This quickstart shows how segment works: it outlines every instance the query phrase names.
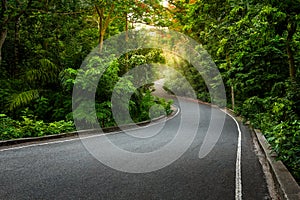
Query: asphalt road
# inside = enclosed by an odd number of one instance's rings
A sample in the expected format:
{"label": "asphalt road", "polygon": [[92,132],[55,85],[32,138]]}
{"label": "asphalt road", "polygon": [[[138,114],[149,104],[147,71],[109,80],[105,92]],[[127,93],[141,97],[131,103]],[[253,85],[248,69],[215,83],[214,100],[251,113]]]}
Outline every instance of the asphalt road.
{"label": "asphalt road", "polygon": [[[8,147],[0,149],[0,199],[119,199],[202,199],[225,200],[236,199],[237,175],[237,155],[239,130],[236,123],[230,116],[226,116],[224,126],[215,146],[204,158],[199,159],[199,151],[204,142],[209,125],[218,122],[211,118],[212,111],[223,115],[218,109],[203,105],[199,105],[195,102],[182,100],[181,109],[185,109],[186,116],[181,112],[175,117],[167,121],[163,126],[159,124],[130,131],[135,136],[148,134],[154,131],[158,132],[155,136],[140,138],[133,137],[124,133],[110,134],[106,136],[100,136],[82,139],[76,138],[68,138],[36,144],[26,144],[16,147]],[[196,128],[196,136],[185,152],[170,164],[160,169],[145,173],[129,173],[110,168],[101,162],[89,152],[94,149],[100,149],[102,140],[107,139],[120,148],[128,152],[143,153],[151,152],[161,149],[172,141],[179,134],[183,135],[180,139],[183,143],[191,138],[188,131]],[[240,124],[241,132],[241,190],[242,198],[251,200],[270,199],[261,166],[254,151],[251,135],[246,127]],[[171,149],[169,153],[149,160],[145,158],[144,165],[133,159],[128,160],[120,156],[118,166],[125,169],[145,168],[164,161],[168,156],[172,157],[176,150],[182,151],[181,144],[177,142]],[[194,121],[193,117],[186,119],[188,115],[194,113],[195,106],[199,108],[201,121]],[[115,159],[116,155],[107,150],[105,160]],[[182,120],[187,122],[181,131]]]}

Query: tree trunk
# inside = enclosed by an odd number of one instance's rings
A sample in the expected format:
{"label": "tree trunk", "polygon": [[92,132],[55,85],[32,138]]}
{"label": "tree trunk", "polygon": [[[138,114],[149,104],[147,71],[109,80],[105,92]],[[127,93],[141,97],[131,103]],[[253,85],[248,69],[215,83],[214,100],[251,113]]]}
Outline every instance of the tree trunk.
{"label": "tree trunk", "polygon": [[99,53],[101,53],[103,48],[104,36],[105,32],[104,21],[104,8],[99,8],[95,5],[96,10],[99,18],[98,24],[99,36]]}
{"label": "tree trunk", "polygon": [[2,58],[2,48],[7,36],[7,29],[3,29],[1,32],[0,39],[0,64],[1,66]]}
{"label": "tree trunk", "polygon": [[99,37],[99,53],[101,53],[103,49],[104,38],[104,34],[103,31],[99,31],[100,36]]}
{"label": "tree trunk", "polygon": [[125,13],[126,21],[125,29],[126,33],[126,40],[127,42],[129,38],[128,33],[128,22],[129,24],[128,20],[128,16],[127,12]]}
{"label": "tree trunk", "polygon": [[[232,110],[236,109],[235,108],[235,98],[234,89],[233,82],[232,80],[231,87],[231,96],[232,106]],[[226,55],[227,69],[228,70],[230,70],[231,66],[231,62],[229,53],[227,51]]]}
{"label": "tree trunk", "polygon": [[114,9],[114,4],[112,4],[109,11],[107,16],[105,18],[104,11],[105,13],[105,8],[103,7],[99,8],[95,5],[96,10],[99,18],[98,26],[99,30],[99,53],[101,53],[103,48],[104,37],[107,29],[110,23],[113,19],[112,17],[111,19],[111,15]]}
{"label": "tree trunk", "polygon": [[296,31],[297,27],[296,23],[293,21],[288,24],[288,33],[286,46],[287,56],[288,54],[289,71],[291,80],[295,81],[296,77],[296,71],[294,55],[293,51],[291,46],[293,41],[293,37]]}
{"label": "tree trunk", "polygon": [[2,22],[0,25],[1,25],[0,32],[1,30],[0,35],[0,65],[1,67],[2,59],[2,48],[7,36],[7,32],[8,32],[6,28],[4,27],[5,25],[8,21],[8,17],[4,15],[7,10],[7,0],[2,0],[1,3],[2,8],[2,12],[0,14],[0,18]]}
{"label": "tree trunk", "polygon": [[99,53],[101,53],[103,48],[104,35],[103,30],[103,16],[101,15],[99,15]]}
{"label": "tree trunk", "polygon": [[20,17],[17,17],[15,21],[15,25],[14,42],[14,65],[12,71],[12,75],[14,76],[17,72],[18,67],[19,63],[19,54],[20,38],[19,30],[20,26]]}
{"label": "tree trunk", "polygon": [[[129,39],[128,30],[128,22],[129,24],[128,20],[128,16],[127,12],[125,13],[126,21],[125,29],[126,33],[126,38],[125,39],[127,43]],[[126,74],[129,70],[129,64],[128,59],[129,61],[128,52],[126,52],[126,61],[125,68],[125,72]]]}
{"label": "tree trunk", "polygon": [[235,101],[234,88],[235,87],[231,86],[231,95],[232,99],[231,97],[232,103],[232,110],[236,109],[235,108]]}
{"label": "tree trunk", "polygon": [[288,59],[289,65],[289,70],[290,78],[293,80],[295,80],[296,76],[296,72],[295,63],[293,52],[291,48],[291,46],[288,41],[287,48]]}

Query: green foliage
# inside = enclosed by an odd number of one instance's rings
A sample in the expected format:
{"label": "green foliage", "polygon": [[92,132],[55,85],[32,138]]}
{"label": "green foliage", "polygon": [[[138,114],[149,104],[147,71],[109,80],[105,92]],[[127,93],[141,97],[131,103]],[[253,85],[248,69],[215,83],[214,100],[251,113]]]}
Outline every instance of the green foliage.
{"label": "green foliage", "polygon": [[0,131],[1,135],[0,139],[3,140],[17,138],[22,137],[17,130],[17,126],[18,128],[20,126],[21,122],[14,120],[8,117],[4,114],[1,114],[0,116],[1,124],[0,128],[1,132]]}
{"label": "green foliage", "polygon": [[252,125],[257,128],[261,129],[277,154],[279,159],[283,161],[291,171],[295,177],[299,182],[300,178],[300,121],[297,115],[294,110],[295,103],[287,98],[271,97],[266,98],[262,99],[257,97],[252,97],[245,101],[241,110],[241,114],[251,121]]}
{"label": "green foliage", "polygon": [[144,64],[159,63],[164,64],[166,61],[164,56],[163,55],[163,51],[160,49],[141,49],[137,50],[131,51],[123,55],[118,58],[118,62],[120,66],[119,76],[121,76],[128,72],[129,70]]}
{"label": "green foliage", "polygon": [[35,68],[29,69],[27,69],[24,75],[24,79],[30,83],[32,84],[43,83],[43,84],[48,83],[56,82],[57,80],[57,76],[60,71],[59,67],[54,64],[54,63],[47,59],[41,59],[39,60],[38,69],[35,65]]}
{"label": "green foliage", "polygon": [[[164,63],[164,58],[161,50],[153,49],[136,50],[118,58],[101,59],[93,55],[88,61],[85,69],[81,68],[83,60],[99,42],[99,33],[101,26],[96,7],[103,11],[102,23],[106,29],[104,39],[132,27],[135,22],[146,22],[150,24],[163,24],[162,13],[162,8],[159,1],[145,1],[141,2],[121,1],[89,1],[82,2],[70,0],[62,1],[25,1],[21,2],[15,1],[2,1],[6,6],[0,8],[0,40],[6,41],[0,47],[2,54],[0,65],[1,72],[0,79],[0,108],[5,115],[1,116],[1,139],[38,136],[68,131],[74,114],[82,120],[92,124],[97,123],[92,116],[83,114],[86,109],[90,109],[91,102],[87,101],[75,106],[74,113],[72,113],[72,97],[73,87],[75,83],[89,95],[93,92],[90,88],[95,85],[96,95],[95,104],[98,121],[102,127],[115,125],[111,110],[111,96],[114,89],[122,92],[135,91],[130,78],[122,83],[118,88],[113,88],[123,75],[133,68],[146,63]],[[133,117],[136,122],[148,118],[149,107],[154,106],[155,116],[162,113],[160,105],[169,113],[170,105],[165,101],[151,97],[149,84],[137,91],[139,97],[130,102]],[[84,79],[76,79],[76,75],[83,75]],[[7,30],[7,36],[3,33]]]}
{"label": "green foliage", "polygon": [[76,76],[78,72],[77,70],[70,68],[68,68],[64,70],[60,73],[60,77],[62,88],[63,86],[64,91],[69,92],[70,92],[74,89],[73,88],[75,81]]}
{"label": "green foliage", "polygon": [[[168,65],[171,66],[170,68],[165,70],[165,80],[164,87],[176,94],[176,95],[189,97],[193,97],[192,91],[188,88],[192,87],[195,92],[197,96],[197,97],[203,101],[210,102],[210,95],[209,95],[207,87],[203,77],[197,70],[197,69],[185,60],[182,59],[178,57],[171,57],[168,61]],[[205,72],[203,71],[203,73],[207,73]]]}
{"label": "green foliage", "polygon": [[[120,105],[120,109],[129,108],[132,119],[136,122],[171,113],[170,102],[151,96],[152,87],[151,83],[135,90],[130,76],[125,79],[120,78],[132,69],[141,65],[153,63],[166,63],[178,72],[166,77],[166,87],[180,95],[190,95],[186,91],[188,81],[199,99],[210,102],[210,98],[206,83],[203,78],[187,61],[170,56],[158,49],[144,49],[131,51],[117,58],[101,59],[95,55],[89,58],[85,69],[80,68],[83,60],[99,42],[99,31],[104,28],[104,39],[134,26],[137,21],[151,25],[166,25],[190,35],[202,44],[212,57],[222,73],[227,91],[234,90],[236,111],[250,121],[256,127],[262,129],[278,155],[299,180],[299,138],[300,88],[299,84],[300,66],[300,5],[298,1],[267,0],[263,1],[250,0],[246,2],[234,0],[225,1],[215,0],[195,0],[193,4],[188,1],[168,1],[173,6],[166,12],[158,0],[130,1],[89,1],[84,2],[67,0],[66,1],[2,1],[6,6],[0,8],[0,40],[5,42],[0,47],[2,54],[0,61],[0,108],[4,114],[0,115],[1,125],[0,129],[1,139],[38,136],[72,130],[72,123],[60,120],[72,120],[72,114],[76,114],[79,119],[92,124],[99,123],[103,127],[116,125],[111,112],[111,96],[114,89],[120,95],[134,92],[128,104]],[[75,78],[77,86],[87,92],[81,99],[91,96],[91,88],[96,88],[95,108],[97,112],[84,116],[85,111],[90,108],[91,102],[87,101],[77,105],[72,113],[72,95]],[[144,77],[153,79],[160,76],[151,69]],[[202,62],[204,74],[209,73],[209,69],[205,69],[206,63]],[[217,87],[212,79],[210,87]],[[76,75],[82,75],[83,79],[76,79]],[[98,117],[98,121],[94,121],[93,115]]]}
{"label": "green foliage", "polygon": [[[231,97],[231,89],[233,87],[235,103],[235,111],[242,115],[256,127],[261,129],[266,135],[274,149],[299,181],[299,141],[300,95],[299,82],[300,72],[299,68],[300,58],[299,27],[300,5],[298,1],[281,1],[277,0],[265,1],[250,0],[246,2],[233,0],[228,1],[210,0],[196,0],[193,4],[186,1],[171,1],[175,8],[172,16],[176,21],[172,26],[190,35],[201,43],[214,59],[223,76],[228,96]],[[197,96],[205,99],[205,92]],[[195,83],[199,86],[204,84],[200,81]]]}
{"label": "green foliage", "polygon": [[37,69],[32,69],[26,70],[24,75],[21,76],[21,80],[24,80],[29,90],[25,91],[12,95],[9,108],[11,111],[23,106],[27,106],[29,104],[34,100],[39,98],[40,97],[40,93],[45,91],[46,90],[52,90],[51,86],[48,89],[47,85],[54,83],[58,80],[59,68],[53,63],[50,60],[46,59],[40,59],[39,62]]}
{"label": "green foliage", "polygon": [[96,106],[96,115],[99,123],[101,127],[108,127],[115,126],[116,124],[113,118],[111,110],[111,102],[107,101],[102,103],[97,103]]}
{"label": "green foliage", "polygon": [[[112,56],[108,58],[103,58],[96,56],[92,56],[86,60],[84,68],[78,70],[79,75],[76,79],[76,86],[87,94],[78,97],[78,104],[74,110],[74,114],[77,120],[85,124],[93,127],[99,122],[101,127],[115,126],[121,124],[116,124],[114,117],[118,117],[120,121],[117,123],[125,124],[129,122],[122,113],[130,112],[131,117],[133,121],[138,122],[150,119],[149,115],[149,111],[152,106],[157,106],[152,109],[155,117],[159,114],[162,114],[161,109],[165,110],[164,113],[170,113],[170,103],[158,99],[152,96],[151,91],[151,84],[148,84],[136,89],[133,83],[133,79],[132,75],[125,74],[131,69],[140,65],[151,63],[164,62],[161,51],[153,49],[142,49],[144,50],[133,51],[126,54],[117,59]],[[119,116],[112,116],[111,104],[112,92],[114,92],[115,98],[120,99],[125,96],[133,94],[129,102],[119,102],[118,105],[114,105],[114,109],[119,111],[115,115],[121,115]],[[141,75],[138,80],[142,82],[145,78],[152,80],[153,74],[149,65],[148,64],[149,69],[146,74]],[[94,104],[89,97],[91,96],[95,89],[96,93],[95,103],[96,113],[94,113],[93,109],[90,105]],[[74,82],[69,77],[64,79],[73,84]],[[70,70],[63,73],[69,74]],[[95,116],[97,116],[98,121],[96,121]]]}
{"label": "green foliage", "polygon": [[46,123],[41,120],[36,120],[31,116],[22,116],[23,119],[20,121],[11,119],[4,114],[0,114],[0,140],[5,140],[18,138],[35,137],[39,137],[41,136],[57,134],[65,132],[69,132],[75,130],[75,128],[73,122],[69,121],[60,121],[56,122]]}
{"label": "green foliage", "polygon": [[293,121],[281,122],[275,126],[271,127],[265,131],[266,137],[267,135],[268,140],[272,146],[274,151],[277,153],[279,159],[286,163],[288,168],[289,168],[299,183],[300,179],[300,120],[295,120]]}
{"label": "green foliage", "polygon": [[24,105],[26,105],[33,101],[33,100],[38,98],[39,96],[39,91],[37,90],[28,90],[30,91],[23,92],[12,96],[12,97],[10,105],[10,110],[14,110],[14,109]]}
{"label": "green foliage", "polygon": [[[159,113],[155,116],[168,115],[172,114],[173,110],[172,110],[171,106],[173,103],[173,101],[172,100],[168,100],[168,101],[162,98],[157,98],[157,96],[155,100],[156,104],[160,107],[159,109],[157,109]],[[155,107],[153,110],[156,111]],[[160,108],[164,108],[165,109],[162,109]]]}
{"label": "green foliage", "polygon": [[[159,117],[163,115],[168,115],[172,113],[171,106],[173,102],[171,101],[167,101],[161,98],[155,97],[148,91],[145,93],[139,93],[138,91],[133,95],[130,109],[130,113],[133,120],[135,122],[145,121],[151,119]],[[137,99],[141,99],[138,102]]]}

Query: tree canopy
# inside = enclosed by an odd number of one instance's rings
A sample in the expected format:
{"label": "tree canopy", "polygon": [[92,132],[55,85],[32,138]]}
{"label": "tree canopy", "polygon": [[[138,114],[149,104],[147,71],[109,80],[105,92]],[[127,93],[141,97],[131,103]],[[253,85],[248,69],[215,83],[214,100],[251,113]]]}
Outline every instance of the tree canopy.
{"label": "tree canopy", "polygon": [[[35,136],[73,130],[73,111],[83,120],[93,123],[88,116],[80,115],[80,109],[86,109],[85,105],[77,105],[76,109],[72,110],[72,93],[77,73],[87,73],[97,76],[97,71],[92,67],[86,71],[79,69],[88,54],[98,45],[100,54],[103,47],[103,41],[121,32],[127,32],[142,23],[153,27],[166,28],[184,33],[197,41],[208,51],[221,73],[226,88],[228,107],[232,107],[236,113],[251,121],[252,125],[260,129],[264,132],[280,159],[284,161],[299,181],[300,173],[300,91],[299,87],[300,75],[300,0],[170,0],[166,1],[154,0],[82,0],[1,0],[0,15],[0,83],[1,130],[0,139]],[[166,63],[184,75],[196,92],[199,99],[203,101],[211,101],[205,81],[191,63],[174,55],[169,56],[161,49],[143,49],[126,53],[120,57],[115,57],[100,80],[96,94],[96,106],[98,121],[103,127],[115,125],[110,100],[114,86],[124,74],[139,65],[147,63]],[[134,122],[149,119],[149,109],[156,104],[162,105],[170,113],[170,103],[151,95],[152,85],[147,85],[136,90],[130,101],[130,111]],[[171,90],[184,86],[176,75],[168,74],[165,87]],[[125,91],[133,88],[130,80],[119,85]],[[98,57],[92,57],[91,62],[106,62]],[[54,131],[55,127],[60,131]]]}

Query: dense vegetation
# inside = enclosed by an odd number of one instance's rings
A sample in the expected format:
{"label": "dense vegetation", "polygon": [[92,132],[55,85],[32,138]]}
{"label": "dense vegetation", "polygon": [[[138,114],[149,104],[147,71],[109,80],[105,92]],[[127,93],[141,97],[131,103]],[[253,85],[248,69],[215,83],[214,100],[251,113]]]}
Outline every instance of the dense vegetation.
{"label": "dense vegetation", "polygon": [[[250,120],[253,126],[262,130],[278,155],[279,159],[283,161],[292,172],[298,181],[300,181],[300,87],[300,42],[300,0],[289,1],[269,0],[250,0],[246,1],[224,0],[210,0],[176,1],[170,1],[171,5],[169,11],[174,20],[172,27],[189,35],[201,43],[210,54],[221,71],[226,87],[229,106],[234,108],[235,112]],[[205,101],[209,100],[203,81],[197,81],[194,74],[189,76],[192,84],[202,89],[197,90],[199,98]],[[177,85],[175,80],[172,85]],[[190,67],[186,65],[186,70]]]}
{"label": "dense vegetation", "polygon": [[[55,0],[51,1],[15,0],[1,0],[0,17],[0,67],[1,71],[0,80],[0,105],[1,109],[0,124],[0,139],[6,139],[39,136],[69,131],[74,129],[72,106],[72,93],[77,73],[88,73],[97,76],[97,68],[93,67],[84,72],[80,68],[85,57],[98,45],[101,52],[103,45],[103,41],[113,35],[131,29],[135,23],[159,23],[154,12],[154,8],[159,9],[163,8],[158,1],[145,2],[88,0],[84,1],[65,1]],[[96,108],[98,121],[102,128],[116,125],[112,115],[110,98],[115,84],[119,81],[121,76],[136,66],[148,63],[164,63],[164,59],[161,55],[161,50],[148,49],[140,51],[134,51],[120,58],[114,58],[100,80],[96,94]],[[166,111],[158,110],[153,113],[154,117],[166,112],[170,113],[170,103],[151,95],[152,85],[147,85],[136,90],[129,103],[131,117],[135,122],[149,119],[149,109],[158,105],[162,105]],[[134,89],[129,79],[122,87],[123,91]],[[82,116],[78,119],[92,124],[97,122],[91,121],[90,116]],[[80,113],[80,109],[84,109],[84,105],[79,105],[73,110],[76,114]],[[101,58],[96,56],[90,62],[106,62]]]}
{"label": "dense vegetation", "polygon": [[[185,33],[201,43],[212,57],[222,74],[226,89],[229,106],[237,113],[250,120],[253,126],[262,130],[278,155],[293,173],[296,178],[300,180],[300,59],[300,0],[276,0],[169,0],[168,7],[163,7],[160,0],[132,0],[120,1],[88,0],[82,1],[64,0],[8,0],[1,0],[0,17],[0,94],[0,113],[0,139],[37,136],[73,130],[72,95],[73,86],[83,60],[94,47],[98,45],[101,52],[104,39],[134,27],[137,22],[157,26],[166,26],[171,29]],[[147,63],[165,63],[164,53],[158,49],[148,49],[140,51],[134,51],[112,61],[98,85],[96,104],[98,121],[102,127],[116,125],[112,115],[110,98],[114,84],[119,81],[121,76],[136,66]],[[149,119],[149,108],[161,103],[169,113],[170,103],[151,95],[152,85],[147,85],[137,90],[131,99],[130,110],[134,122]],[[191,64],[183,59],[172,66],[186,77],[197,93],[197,97],[204,101],[211,101],[204,81]],[[168,88],[184,87],[176,77],[171,77],[171,81],[165,83]],[[132,86],[130,81],[121,87],[129,90]],[[88,116],[81,116],[82,120],[89,121]],[[89,73],[97,75],[92,67]],[[78,106],[76,113],[85,106]],[[93,59],[98,62],[104,62],[98,58]],[[162,114],[158,110],[157,115]]]}

